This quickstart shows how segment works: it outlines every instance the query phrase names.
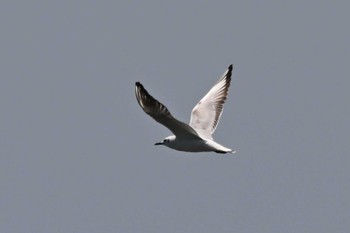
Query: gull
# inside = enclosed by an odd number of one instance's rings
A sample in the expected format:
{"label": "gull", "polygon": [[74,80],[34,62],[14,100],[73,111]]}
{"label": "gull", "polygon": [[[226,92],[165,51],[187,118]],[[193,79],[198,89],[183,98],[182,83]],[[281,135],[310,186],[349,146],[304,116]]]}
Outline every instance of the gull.
{"label": "gull", "polygon": [[135,92],[136,98],[143,111],[153,118],[155,120],[169,129],[174,135],[169,136],[162,140],[162,142],[155,143],[155,145],[163,145],[175,150],[189,152],[213,152],[225,154],[228,153],[234,153],[237,151],[223,146],[213,140],[212,135],[216,128],[223,111],[223,106],[227,97],[228,91],[230,84],[233,67],[232,63],[219,80],[210,90],[198,103],[193,109],[191,113],[191,117],[189,125],[174,118],[166,106],[161,103],[150,95],[140,82],[135,82]]}

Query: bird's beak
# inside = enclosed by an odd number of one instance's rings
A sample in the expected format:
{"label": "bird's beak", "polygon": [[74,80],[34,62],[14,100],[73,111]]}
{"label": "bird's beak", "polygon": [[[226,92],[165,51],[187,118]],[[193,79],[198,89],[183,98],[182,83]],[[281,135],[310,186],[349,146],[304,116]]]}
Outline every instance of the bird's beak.
{"label": "bird's beak", "polygon": [[153,145],[162,145],[164,143],[160,142],[158,142]]}

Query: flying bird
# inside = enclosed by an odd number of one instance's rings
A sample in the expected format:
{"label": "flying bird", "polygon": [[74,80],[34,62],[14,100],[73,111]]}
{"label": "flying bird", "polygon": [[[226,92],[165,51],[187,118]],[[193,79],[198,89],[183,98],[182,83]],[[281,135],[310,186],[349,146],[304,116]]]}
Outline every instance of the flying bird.
{"label": "flying bird", "polygon": [[161,103],[150,95],[140,82],[135,82],[135,90],[136,98],[143,111],[149,115],[155,120],[169,129],[174,135],[169,136],[154,145],[163,145],[179,151],[194,152],[208,152],[212,151],[218,153],[234,153],[237,151],[223,146],[213,140],[212,135],[216,128],[223,111],[223,106],[227,97],[231,79],[233,67],[232,63],[219,80],[201,100],[197,104],[193,109],[191,113],[191,117],[189,125],[174,118],[166,106]]}

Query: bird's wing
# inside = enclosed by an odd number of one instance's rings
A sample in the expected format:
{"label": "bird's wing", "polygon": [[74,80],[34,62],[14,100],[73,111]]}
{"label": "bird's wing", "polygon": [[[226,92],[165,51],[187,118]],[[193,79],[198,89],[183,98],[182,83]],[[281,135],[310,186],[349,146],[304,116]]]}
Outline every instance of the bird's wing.
{"label": "bird's wing", "polygon": [[228,91],[230,84],[233,66],[231,64],[220,79],[218,81],[211,89],[198,103],[193,109],[191,115],[190,126],[202,137],[208,139],[212,139],[212,135],[216,128],[223,110],[223,106],[227,97]]}
{"label": "bird's wing", "polygon": [[144,111],[146,113],[152,117],[152,118],[166,127],[176,135],[176,137],[181,138],[192,139],[190,138],[196,139],[200,138],[194,129],[188,125],[174,118],[169,111],[165,106],[150,95],[140,82],[135,82],[135,90],[136,98],[139,104]]}

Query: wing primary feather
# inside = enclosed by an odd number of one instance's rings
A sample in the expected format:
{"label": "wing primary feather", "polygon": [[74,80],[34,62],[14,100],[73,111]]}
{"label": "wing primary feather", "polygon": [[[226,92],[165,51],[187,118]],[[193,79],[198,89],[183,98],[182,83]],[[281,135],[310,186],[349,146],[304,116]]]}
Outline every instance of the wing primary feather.
{"label": "wing primary feather", "polygon": [[[139,81],[135,83],[136,86],[135,93],[139,104],[144,111],[153,118],[157,116],[170,117],[172,117],[170,113],[166,107],[161,103],[151,96],[148,92]],[[157,119],[154,120],[158,121]]]}
{"label": "wing primary feather", "polygon": [[190,126],[194,128],[201,137],[212,139],[212,135],[215,130],[217,126],[223,111],[223,106],[227,98],[228,92],[230,85],[233,67],[232,63],[222,76],[217,82],[209,91],[199,102],[193,109],[191,115]]}
{"label": "wing primary feather", "polygon": [[161,103],[150,95],[140,82],[135,82],[135,92],[136,98],[139,104],[144,111],[146,113],[159,123],[165,126],[174,133],[177,137],[188,138],[192,138],[196,139],[200,138],[194,129],[190,126],[174,118],[166,107],[166,106]]}

